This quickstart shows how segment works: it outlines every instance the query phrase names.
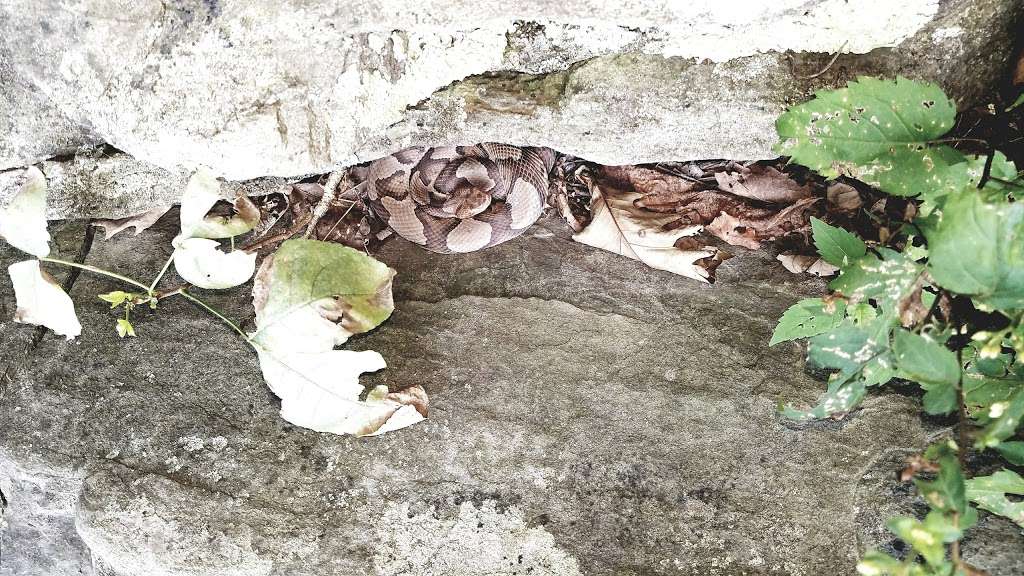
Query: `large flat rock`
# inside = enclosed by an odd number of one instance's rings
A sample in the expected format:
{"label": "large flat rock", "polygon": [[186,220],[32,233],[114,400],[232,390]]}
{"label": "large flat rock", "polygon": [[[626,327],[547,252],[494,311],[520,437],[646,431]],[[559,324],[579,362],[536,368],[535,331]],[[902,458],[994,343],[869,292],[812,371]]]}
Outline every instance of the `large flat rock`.
{"label": "large flat rock", "polygon": [[[34,98],[46,104],[45,121],[37,121],[37,105],[11,106],[12,123],[21,127],[0,150],[0,169],[36,161],[46,146],[60,151],[62,142],[80,140],[81,127],[140,160],[176,173],[203,165],[230,179],[309,174],[377,158],[409,145],[494,141],[547,146],[609,165],[700,158],[762,158],[771,156],[775,118],[790,104],[807,99],[815,89],[840,85],[860,74],[901,75],[938,82],[963,104],[975,103],[1006,70],[1024,9],[1019,0],[776,0],[772,2],[539,0],[518,1],[248,0],[119,1],[99,0],[6,0],[0,6],[0,105]],[[843,53],[830,67],[831,52]]]}
{"label": "large flat rock", "polygon": [[[378,255],[398,270],[395,315],[375,332],[351,341],[352,348],[380,350],[391,366],[366,380],[398,387],[422,383],[431,395],[431,418],[411,428],[377,438],[354,439],[293,428],[278,418],[279,405],[264,385],[254,355],[230,330],[183,301],[166,300],[157,313],[137,313],[138,339],[119,340],[113,332],[114,315],[94,296],[117,286],[83,274],[70,290],[86,330],[72,342],[9,321],[15,304],[5,274],[0,282],[0,485],[7,502],[0,539],[2,576],[86,574],[135,575],[713,574],[848,574],[864,548],[892,544],[882,527],[889,512],[921,512],[908,487],[894,481],[902,459],[946,431],[947,422],[921,421],[918,398],[877,393],[845,420],[794,427],[778,419],[777,401],[811,402],[824,385],[804,372],[802,349],[796,345],[765,346],[776,318],[797,298],[822,290],[820,282],[785,273],[768,253],[750,252],[723,263],[716,286],[703,285],[571,242],[559,222],[547,219],[518,239],[485,251],[453,257],[431,254],[400,240],[389,242]],[[168,254],[174,217],[156,230],[92,245],[87,262],[143,278],[154,275]],[[984,513],[964,554],[996,575],[1024,570],[1024,538],[1007,522]],[[207,297],[234,319],[252,317],[245,287]],[[82,225],[69,223],[56,235],[62,256],[73,257],[81,245]],[[3,250],[0,266],[14,257]]]}

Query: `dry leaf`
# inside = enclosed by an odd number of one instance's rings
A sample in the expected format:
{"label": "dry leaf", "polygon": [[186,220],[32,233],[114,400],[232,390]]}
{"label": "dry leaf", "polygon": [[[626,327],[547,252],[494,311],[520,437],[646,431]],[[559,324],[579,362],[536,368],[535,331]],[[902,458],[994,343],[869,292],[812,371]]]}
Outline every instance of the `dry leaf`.
{"label": "dry leaf", "polygon": [[828,208],[832,211],[848,214],[852,214],[858,210],[863,206],[863,201],[857,189],[847,184],[840,182],[834,182],[828,186],[826,194]]}
{"label": "dry leaf", "polygon": [[50,253],[49,242],[50,238],[47,228],[46,214],[47,186],[46,178],[38,168],[28,167],[22,176],[24,180],[19,191],[8,205],[0,211],[0,236],[13,246],[36,257],[45,257]]}
{"label": "dry leaf", "polygon": [[217,241],[204,238],[189,238],[182,240],[175,239],[173,258],[175,270],[186,282],[204,289],[225,289],[243,284],[251,278],[255,270],[256,254],[237,250],[229,253],[222,252]]}
{"label": "dry leaf", "polygon": [[104,229],[104,240],[108,240],[123,231],[130,227],[134,228],[133,236],[136,236],[156,223],[172,206],[160,206],[148,211],[134,216],[118,219],[97,220],[93,222],[93,225]]}
{"label": "dry leaf", "polygon": [[77,318],[72,300],[52,277],[40,268],[38,260],[28,260],[9,265],[8,270],[15,293],[17,308],[14,318],[15,322],[46,326],[57,334],[65,336],[70,340],[81,334],[81,325]]}
{"label": "dry leaf", "polygon": [[809,185],[801,185],[785,174],[772,167],[755,164],[745,172],[719,172],[714,175],[720,189],[724,191],[741,197],[768,203],[787,204],[811,197],[812,191]]}
{"label": "dry leaf", "polygon": [[723,211],[719,216],[714,219],[704,230],[732,245],[742,246],[751,249],[759,249],[761,245],[756,238],[756,231],[752,228],[745,226],[743,222]]}
{"label": "dry leaf", "polygon": [[838,271],[838,268],[826,262],[818,256],[800,255],[798,254],[788,253],[778,255],[777,258],[788,271],[795,273],[808,273],[819,277],[835,275]]}
{"label": "dry leaf", "polygon": [[685,227],[667,231],[664,226],[676,219],[675,215],[658,214],[638,207],[633,203],[642,196],[635,192],[627,192],[611,187],[595,185],[591,181],[591,203],[592,221],[582,232],[574,235],[573,240],[598,248],[616,253],[642,262],[652,267],[706,282],[713,281],[713,268],[709,269],[706,259],[715,255],[717,251],[714,247],[704,247],[699,250],[683,250],[675,246],[678,239],[698,233],[700,226]]}

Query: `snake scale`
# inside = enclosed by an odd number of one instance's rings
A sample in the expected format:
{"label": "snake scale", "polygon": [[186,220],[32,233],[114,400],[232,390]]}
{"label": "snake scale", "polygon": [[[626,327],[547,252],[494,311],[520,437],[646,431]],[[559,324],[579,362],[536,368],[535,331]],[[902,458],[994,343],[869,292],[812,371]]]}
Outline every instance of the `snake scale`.
{"label": "snake scale", "polygon": [[410,147],[375,161],[368,167],[365,192],[371,212],[397,234],[434,252],[447,253],[463,253],[490,247],[518,236],[540,217],[547,202],[548,176],[555,162],[555,152],[549,148],[516,146],[504,144],[484,143],[471,146]]}

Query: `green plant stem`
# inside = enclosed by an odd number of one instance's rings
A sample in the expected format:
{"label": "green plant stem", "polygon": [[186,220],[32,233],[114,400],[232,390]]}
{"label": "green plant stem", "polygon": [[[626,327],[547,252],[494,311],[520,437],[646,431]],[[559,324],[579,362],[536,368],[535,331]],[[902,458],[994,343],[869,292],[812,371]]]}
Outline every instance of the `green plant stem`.
{"label": "green plant stem", "polygon": [[148,288],[148,292],[151,294],[153,293],[157,285],[162,278],[165,274],[173,261],[173,253],[165,263],[159,273]]}
{"label": "green plant stem", "polygon": [[149,292],[150,288],[142,283],[122,275],[99,268],[91,266],[53,258],[45,257],[40,259],[41,261],[63,265],[88,271],[101,275],[116,279],[141,288]]}
{"label": "green plant stem", "polygon": [[241,336],[251,347],[253,345],[249,337],[240,327],[213,308],[198,298],[185,291],[183,288],[174,293],[191,301],[219,319],[230,327]]}

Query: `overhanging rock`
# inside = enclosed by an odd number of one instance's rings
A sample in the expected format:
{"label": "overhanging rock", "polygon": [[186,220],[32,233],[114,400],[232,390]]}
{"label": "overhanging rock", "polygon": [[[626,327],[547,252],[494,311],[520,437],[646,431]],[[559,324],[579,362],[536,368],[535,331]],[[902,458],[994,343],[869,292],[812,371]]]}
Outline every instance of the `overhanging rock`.
{"label": "overhanging rock", "polygon": [[[109,2],[105,0],[7,0],[0,7],[0,55],[19,80],[0,86],[0,103],[22,101],[28,86],[53,106],[56,115],[72,122],[41,125],[42,136],[21,130],[5,148],[0,169],[38,161],[40,141],[64,144],[92,133],[136,158],[177,173],[203,164],[229,179],[307,174],[373,159],[410,144],[464,143],[493,140],[547,146],[608,164],[709,157],[770,157],[774,118],[790,103],[806,99],[815,89],[838,85],[860,74],[901,75],[936,81],[962,103],[975,102],[1006,66],[1024,8],[1015,0],[859,0],[779,0],[770,3],[705,0],[682,2],[567,0],[561,2],[484,0],[447,2],[429,0],[263,1]],[[7,104],[22,123],[33,110]],[[843,53],[827,68],[833,52]]]}

